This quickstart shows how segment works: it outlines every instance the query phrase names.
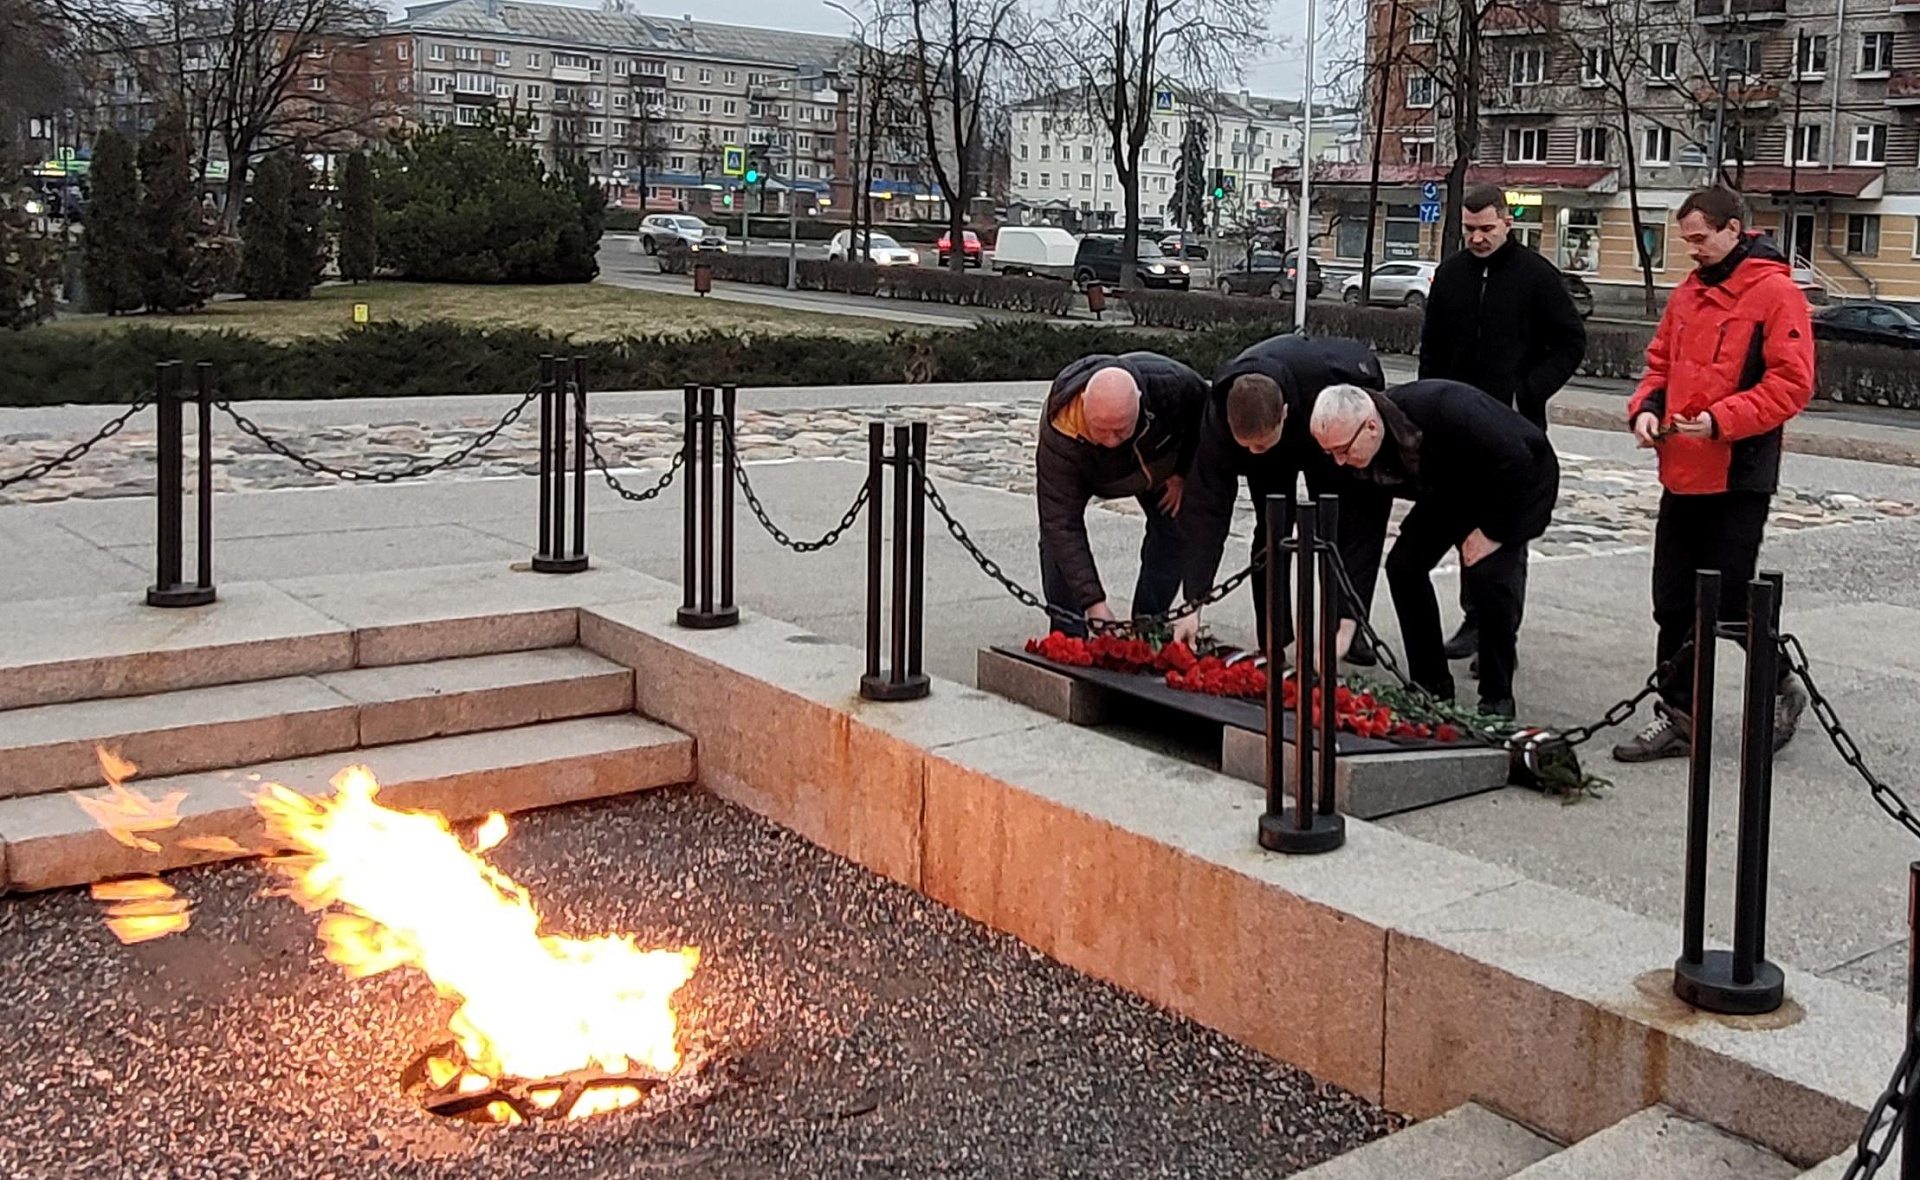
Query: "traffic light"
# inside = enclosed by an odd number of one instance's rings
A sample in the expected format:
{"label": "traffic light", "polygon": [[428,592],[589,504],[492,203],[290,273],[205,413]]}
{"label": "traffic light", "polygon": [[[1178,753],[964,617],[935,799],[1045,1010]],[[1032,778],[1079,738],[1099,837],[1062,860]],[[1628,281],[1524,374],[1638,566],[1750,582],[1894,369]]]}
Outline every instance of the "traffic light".
{"label": "traffic light", "polygon": [[722,200],[723,207],[731,208],[734,200],[732,190],[728,190],[723,193]]}
{"label": "traffic light", "polygon": [[1211,193],[1212,199],[1217,201],[1223,199],[1226,191],[1224,170],[1216,167],[1212,172]]}
{"label": "traffic light", "polygon": [[760,172],[757,163],[749,163],[744,174],[744,180],[747,185],[755,185],[760,179]]}

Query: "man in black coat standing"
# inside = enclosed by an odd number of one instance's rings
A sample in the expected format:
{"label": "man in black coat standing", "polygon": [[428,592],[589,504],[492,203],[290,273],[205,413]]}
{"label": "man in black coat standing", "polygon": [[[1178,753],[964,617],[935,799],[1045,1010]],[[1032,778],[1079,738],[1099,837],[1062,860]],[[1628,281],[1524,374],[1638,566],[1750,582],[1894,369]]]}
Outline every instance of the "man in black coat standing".
{"label": "man in black coat standing", "polygon": [[[1185,474],[1193,462],[1208,386],[1200,375],[1182,363],[1152,352],[1134,352],[1121,355],[1093,355],[1070,364],[1057,376],[1045,404],[1036,459],[1036,486],[1040,531],[1040,561],[1044,597],[1049,607],[1097,622],[1116,622],[1093,558],[1085,524],[1085,511],[1090,500],[1134,496],[1146,515],[1146,530],[1130,612],[1136,618],[1158,614],[1170,608],[1180,588],[1182,536],[1175,519],[1181,508]],[[1052,626],[1070,634],[1085,634],[1086,626],[1055,614]]]}
{"label": "man in black coat standing", "polygon": [[[1478,184],[1467,189],[1462,202],[1463,249],[1437,267],[1430,289],[1422,332],[1419,378],[1455,380],[1476,387],[1518,412],[1544,432],[1547,427],[1547,401],[1576,373],[1586,346],[1586,330],[1557,267],[1510,236],[1512,219],[1500,187]],[[1448,658],[1463,658],[1475,652],[1477,617],[1462,588],[1463,622],[1446,646]],[[1519,592],[1524,603],[1525,553],[1519,555]]]}
{"label": "man in black coat standing", "polygon": [[1348,384],[1323,390],[1312,414],[1312,435],[1331,459],[1398,497],[1415,502],[1384,564],[1406,648],[1408,676],[1435,696],[1451,700],[1455,686],[1444,654],[1438,606],[1429,576],[1450,548],[1461,550],[1463,586],[1479,617],[1480,709],[1511,718],[1515,712],[1512,682],[1520,607],[1518,572],[1525,543],[1545,532],[1558,494],[1557,458],[1543,431],[1474,387],[1451,381],[1422,379],[1376,394]]}
{"label": "man in black coat standing", "polygon": [[[1342,472],[1314,443],[1308,427],[1313,405],[1322,389],[1341,382],[1378,390],[1386,388],[1380,362],[1370,349],[1353,341],[1285,334],[1257,342],[1223,366],[1215,378],[1200,425],[1198,449],[1185,489],[1181,520],[1187,539],[1185,584],[1189,595],[1204,594],[1217,577],[1242,476],[1246,481],[1256,514],[1251,554],[1256,559],[1266,551],[1266,497],[1284,495],[1288,506],[1285,527],[1292,528],[1292,508],[1300,475],[1304,472],[1309,493],[1341,495],[1340,541],[1343,560],[1362,601],[1340,603],[1342,646],[1350,662],[1371,663],[1370,649],[1354,636],[1353,619],[1363,616],[1371,600],[1391,496]],[[1259,567],[1251,580],[1260,645],[1267,647],[1266,570]],[[1293,641],[1291,610],[1283,606],[1282,617],[1275,620],[1277,647]],[[1175,635],[1188,639],[1198,628],[1198,613],[1183,620]],[[1290,601],[1287,566],[1278,572],[1283,603]]]}

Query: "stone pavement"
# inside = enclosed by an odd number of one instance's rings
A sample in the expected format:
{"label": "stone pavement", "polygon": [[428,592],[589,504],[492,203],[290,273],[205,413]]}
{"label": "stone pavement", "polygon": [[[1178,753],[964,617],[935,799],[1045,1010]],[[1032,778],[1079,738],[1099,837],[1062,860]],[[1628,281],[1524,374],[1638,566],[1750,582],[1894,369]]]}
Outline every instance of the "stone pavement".
{"label": "stone pavement", "polygon": [[[1785,626],[1805,639],[1819,679],[1880,773],[1901,788],[1920,777],[1920,751],[1909,734],[1920,669],[1920,470],[1791,454],[1763,564],[1786,572]],[[216,568],[222,581],[423,567],[477,561],[524,562],[535,539],[530,430],[515,428],[474,467],[388,487],[336,487],[221,431]],[[1033,583],[1035,531],[1026,461],[1039,391],[1026,387],[744,392],[740,434],[752,481],[778,523],[795,537],[817,537],[837,521],[863,480],[864,424],[875,413],[918,413],[933,421],[932,462],[955,513],[1016,579]],[[1587,721],[1640,684],[1651,666],[1647,538],[1655,492],[1651,462],[1624,434],[1557,427],[1567,475],[1561,517],[1533,569],[1517,692],[1526,718],[1549,725]],[[1808,721],[1808,730],[1777,759],[1771,950],[1780,959],[1897,997],[1902,993],[1906,866],[1920,848],[1880,812]],[[1677,920],[1685,766],[1615,767],[1595,748],[1587,761],[1616,784],[1598,800],[1568,806],[1522,791],[1504,790],[1389,819],[1389,826],[1662,920]],[[132,605],[151,576],[152,507],[141,486],[153,447],[149,431],[124,435],[40,487],[20,486],[0,516],[0,596],[21,611],[33,599],[122,590]],[[354,466],[399,465],[458,446],[512,403],[500,398],[421,403],[336,403],[247,407],[275,436]],[[864,527],[820,555],[782,552],[741,511],[738,580],[741,605],[795,622],[841,644],[863,642]],[[1032,635],[1042,622],[984,576],[934,522],[928,546],[928,666],[934,673],[970,683],[975,649]],[[594,557],[674,580],[679,574],[679,488],[654,504],[626,505],[594,482],[588,542]],[[643,486],[671,452],[679,394],[597,396],[593,416],[612,460],[641,468],[625,482]],[[1712,904],[1713,936],[1725,939],[1732,849],[1737,659],[1724,655]],[[77,438],[107,416],[102,407],[0,412],[0,474],[66,444],[23,434]],[[1139,527],[1119,511],[1096,511],[1089,522],[1099,561],[1118,591],[1130,586]],[[1228,639],[1249,639],[1251,612],[1244,592],[1208,612],[1211,625]],[[1392,609],[1383,601],[1375,622],[1392,637]],[[1453,578],[1441,573],[1441,601],[1452,600]]]}

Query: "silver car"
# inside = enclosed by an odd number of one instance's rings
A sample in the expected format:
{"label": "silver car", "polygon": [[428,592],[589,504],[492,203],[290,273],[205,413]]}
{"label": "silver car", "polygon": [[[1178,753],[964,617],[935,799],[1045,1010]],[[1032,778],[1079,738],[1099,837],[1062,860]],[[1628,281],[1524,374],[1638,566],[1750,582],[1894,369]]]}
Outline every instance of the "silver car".
{"label": "silver car", "polygon": [[[1399,306],[1420,309],[1426,305],[1437,264],[1429,261],[1400,261],[1381,264],[1374,269],[1370,303],[1374,305]],[[1361,276],[1357,274],[1346,279],[1341,285],[1341,297],[1344,303],[1358,305],[1361,300]]]}
{"label": "silver car", "polygon": [[642,220],[638,230],[640,247],[648,255],[656,254],[660,250],[677,244],[695,252],[727,252],[727,242],[724,231],[709,225],[697,217],[683,214],[652,214]]}

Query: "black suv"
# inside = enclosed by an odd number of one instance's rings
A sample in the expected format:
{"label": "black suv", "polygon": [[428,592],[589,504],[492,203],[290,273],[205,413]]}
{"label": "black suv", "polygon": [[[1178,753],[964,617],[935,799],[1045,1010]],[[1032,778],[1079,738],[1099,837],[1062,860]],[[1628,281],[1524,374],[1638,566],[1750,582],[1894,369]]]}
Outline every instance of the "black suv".
{"label": "black suv", "polygon": [[[1115,287],[1119,283],[1124,241],[1120,234],[1090,233],[1080,238],[1074,265],[1074,280],[1080,287],[1095,282]],[[1190,286],[1190,269],[1187,264],[1163,255],[1158,244],[1142,236],[1138,244],[1134,272],[1136,285],[1184,290]]]}

